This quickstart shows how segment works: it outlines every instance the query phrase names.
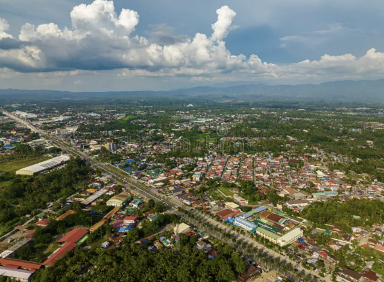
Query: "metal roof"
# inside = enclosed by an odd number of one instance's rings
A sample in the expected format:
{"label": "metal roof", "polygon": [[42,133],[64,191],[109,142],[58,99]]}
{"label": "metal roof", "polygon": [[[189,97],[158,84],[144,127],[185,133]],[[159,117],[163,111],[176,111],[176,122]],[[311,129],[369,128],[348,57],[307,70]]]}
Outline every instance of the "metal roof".
{"label": "metal roof", "polygon": [[293,239],[298,236],[302,236],[303,235],[303,231],[299,228],[297,228],[290,231],[284,235],[279,238],[279,241],[284,243],[287,242],[291,241]]}
{"label": "metal roof", "polygon": [[59,249],[52,254],[43,264],[46,266],[53,266],[56,260],[64,256],[65,256],[66,253],[72,251],[77,245],[78,244],[71,242],[67,242],[69,243],[65,243],[64,246]]}
{"label": "metal roof", "polygon": [[121,205],[126,201],[131,198],[131,195],[127,192],[123,192],[119,194],[114,196],[110,199],[107,201],[107,205],[113,204],[117,204]]}
{"label": "metal roof", "polygon": [[70,157],[66,155],[62,155],[57,157],[56,157],[46,161],[44,161],[34,165],[18,170],[19,171],[26,171],[30,172],[35,173],[41,172],[55,167],[70,160]]}
{"label": "metal roof", "polygon": [[27,270],[19,269],[14,269],[3,267],[0,266],[0,275],[3,276],[10,277],[18,279],[29,280],[30,276],[34,273],[32,272]]}
{"label": "metal roof", "polygon": [[253,229],[257,227],[253,222],[250,222],[244,219],[238,217],[236,218],[235,219],[235,223],[239,223],[246,226],[251,229]]}
{"label": "metal roof", "polygon": [[37,269],[41,268],[42,264],[28,261],[13,259],[6,258],[2,258],[1,260],[0,258],[0,265],[4,265],[2,266],[9,265],[14,265],[24,269]]}
{"label": "metal roof", "polygon": [[242,217],[244,218],[248,218],[254,215],[255,214],[259,213],[265,210],[266,210],[266,208],[262,206],[245,213]]}
{"label": "metal roof", "polygon": [[71,242],[75,243],[77,242],[88,233],[88,231],[84,229],[78,228],[76,229],[74,229],[69,232],[56,242],[62,243],[65,242]]}
{"label": "metal roof", "polygon": [[81,203],[85,205],[88,205],[97,199],[101,196],[108,192],[108,190],[106,189],[101,189],[99,190],[92,195],[82,201]]}

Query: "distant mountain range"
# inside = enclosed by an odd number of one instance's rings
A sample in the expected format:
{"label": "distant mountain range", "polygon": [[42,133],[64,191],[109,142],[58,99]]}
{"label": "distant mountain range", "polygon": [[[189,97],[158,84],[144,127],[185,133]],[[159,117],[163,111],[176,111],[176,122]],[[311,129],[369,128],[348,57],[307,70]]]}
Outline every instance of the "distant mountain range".
{"label": "distant mountain range", "polygon": [[0,101],[45,100],[70,99],[88,99],[92,97],[97,98],[117,98],[142,99],[158,97],[167,97],[173,99],[196,99],[222,101],[294,101],[327,101],[344,102],[375,103],[384,103],[384,80],[380,80],[342,81],[328,82],[316,85],[311,84],[267,86],[262,84],[245,84],[229,86],[222,85],[198,87],[192,88],[167,91],[129,91],[107,92],[75,92],[63,91],[6,89],[0,90]]}

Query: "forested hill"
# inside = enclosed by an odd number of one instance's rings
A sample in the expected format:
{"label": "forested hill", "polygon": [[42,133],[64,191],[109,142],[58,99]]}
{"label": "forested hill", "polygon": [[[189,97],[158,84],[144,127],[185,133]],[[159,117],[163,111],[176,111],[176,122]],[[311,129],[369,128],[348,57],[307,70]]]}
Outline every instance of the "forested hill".
{"label": "forested hill", "polygon": [[312,84],[267,86],[260,84],[248,84],[225,87],[214,87],[208,86],[166,91],[132,91],[106,92],[75,92],[63,91],[6,89],[0,90],[0,101],[4,102],[9,101],[31,101],[61,99],[76,99],[103,98],[128,98],[133,99],[155,97],[165,97],[181,99],[195,98],[202,98],[204,101],[212,99],[217,101],[224,100],[267,101],[315,101],[371,103],[384,103],[384,80],[363,80],[361,81],[342,81],[328,82],[316,85]]}

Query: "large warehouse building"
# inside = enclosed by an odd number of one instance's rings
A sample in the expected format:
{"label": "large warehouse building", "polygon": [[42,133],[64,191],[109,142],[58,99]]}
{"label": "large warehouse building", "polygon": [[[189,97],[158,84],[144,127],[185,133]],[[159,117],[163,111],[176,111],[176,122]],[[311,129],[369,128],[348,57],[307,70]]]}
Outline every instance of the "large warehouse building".
{"label": "large warehouse building", "polygon": [[126,192],[123,192],[119,194],[114,196],[107,201],[107,206],[110,206],[119,207],[124,205],[131,200],[131,196],[130,193]]}
{"label": "large warehouse building", "polygon": [[63,155],[56,157],[46,161],[44,161],[34,165],[15,171],[17,175],[34,175],[39,173],[46,172],[53,169],[61,166],[66,163],[70,160],[70,157],[66,155]]}

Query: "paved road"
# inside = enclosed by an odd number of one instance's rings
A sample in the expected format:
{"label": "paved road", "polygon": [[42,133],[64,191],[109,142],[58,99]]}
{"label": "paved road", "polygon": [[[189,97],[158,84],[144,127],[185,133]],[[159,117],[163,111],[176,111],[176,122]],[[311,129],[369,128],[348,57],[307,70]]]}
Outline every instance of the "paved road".
{"label": "paved road", "polygon": [[[71,146],[61,139],[35,127],[27,121],[19,118],[7,112],[3,111],[4,114],[41,135],[63,150],[86,160],[95,168],[99,167],[101,169],[106,173],[114,177],[118,182],[122,184],[127,188],[131,189],[138,194],[147,198],[153,199],[158,202],[163,202],[169,208],[177,211],[179,207],[185,208],[185,205],[178,201],[173,196],[169,197],[160,195],[152,188],[141,183],[125,174],[117,168],[109,164],[97,163],[82,152]],[[280,254],[260,244],[248,235],[244,235],[232,230],[230,227],[214,219],[199,211],[195,211],[195,215],[202,220],[209,223],[213,226],[218,226],[239,240],[246,243],[251,246],[262,250],[265,255],[279,260],[280,261],[285,261],[289,264],[295,266],[298,271],[308,276],[312,275],[312,273],[300,265],[296,265],[296,263],[288,257]],[[176,212],[181,215],[183,213]]]}

